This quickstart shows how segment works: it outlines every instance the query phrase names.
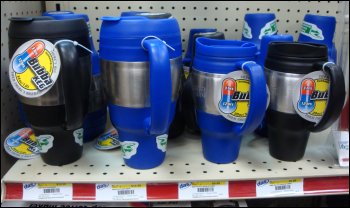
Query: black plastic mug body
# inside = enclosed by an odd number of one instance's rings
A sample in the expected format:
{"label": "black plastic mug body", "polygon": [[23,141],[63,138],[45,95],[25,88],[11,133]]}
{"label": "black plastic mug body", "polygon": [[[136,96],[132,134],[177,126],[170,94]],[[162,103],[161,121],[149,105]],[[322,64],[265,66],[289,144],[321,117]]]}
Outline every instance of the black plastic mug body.
{"label": "black plastic mug body", "polygon": [[[41,154],[42,159],[49,165],[63,165],[71,163],[77,160],[81,157],[83,149],[82,143],[77,142],[75,132],[83,127],[83,119],[87,113],[90,83],[91,81],[91,62],[90,53],[76,46],[70,42],[64,41],[57,44],[56,48],[60,56],[61,62],[61,66],[59,75],[55,83],[47,93],[37,98],[29,98],[18,96],[26,117],[37,138],[41,135],[49,135],[53,137],[52,147]],[[18,18],[12,18],[9,28],[9,57],[11,58],[17,49],[24,43],[33,39],[44,39],[54,44],[58,41],[65,39],[76,41],[80,44],[88,48],[90,47],[88,29],[83,19],[69,20],[54,20],[50,17],[20,17]]]}
{"label": "black plastic mug body", "polygon": [[[328,62],[327,46],[323,45],[293,42],[273,42],[269,44],[268,53],[265,63],[265,73],[270,93],[270,102],[267,114],[267,120],[269,143],[269,149],[270,155],[277,159],[285,161],[295,161],[300,160],[304,156],[307,145],[310,132],[319,132],[329,127],[338,117],[342,109],[345,96],[345,87],[343,74],[341,68],[334,64]],[[323,70],[328,76],[330,80],[329,95],[326,109],[322,118],[318,123],[313,123],[302,118],[295,110],[293,104],[294,87],[305,75],[315,71],[319,71]]]}

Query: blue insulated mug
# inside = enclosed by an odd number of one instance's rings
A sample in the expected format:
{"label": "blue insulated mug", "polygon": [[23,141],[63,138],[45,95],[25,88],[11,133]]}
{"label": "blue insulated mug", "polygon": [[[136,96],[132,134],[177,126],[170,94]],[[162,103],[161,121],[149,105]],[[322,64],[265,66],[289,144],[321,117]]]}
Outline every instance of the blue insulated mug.
{"label": "blue insulated mug", "polygon": [[[193,67],[193,86],[196,105],[197,121],[201,131],[203,153],[205,158],[209,161],[216,163],[229,163],[237,159],[239,151],[242,136],[253,131],[262,121],[266,108],[267,97],[266,92],[266,83],[264,73],[261,67],[254,62],[257,51],[257,46],[250,42],[230,40],[217,40],[205,38],[198,38],[196,41],[196,50]],[[242,70],[248,73],[250,81],[250,97],[248,114],[244,123],[238,123],[232,122],[223,117],[217,109],[218,103],[214,102],[215,91],[217,86],[221,86],[222,79],[226,74],[238,70]]]}
{"label": "blue insulated mug", "polygon": [[84,19],[87,24],[89,29],[89,33],[90,49],[93,52],[91,57],[92,63],[92,71],[93,79],[91,84],[89,100],[89,112],[86,116],[84,120],[83,126],[84,130],[84,142],[88,142],[91,141],[104,132],[106,126],[107,116],[107,108],[103,94],[103,90],[101,84],[101,77],[99,60],[99,56],[94,46],[89,21],[89,17],[85,14],[77,14],[70,11],[49,11],[44,13],[43,12],[43,16],[48,16],[52,17],[57,20],[74,19]]}
{"label": "blue insulated mug", "polygon": [[185,75],[183,83],[182,90],[180,98],[181,103],[181,107],[186,126],[187,131],[200,134],[200,130],[197,124],[196,120],[196,116],[194,103],[192,86],[191,73],[191,69],[193,64],[193,60],[195,52],[195,40],[200,37],[205,37],[213,39],[225,39],[224,33],[220,32],[217,32],[217,29],[207,28],[196,28],[190,30],[186,55],[183,61],[183,67]]}
{"label": "blue insulated mug", "polygon": [[[173,120],[169,128],[169,132],[168,135],[169,139],[175,138],[182,134],[185,128],[185,124],[184,117],[182,110],[183,109],[181,105],[181,96],[179,95],[178,103],[176,105],[175,115]],[[127,12],[122,12],[121,15],[122,17],[127,16],[145,16],[145,15],[149,18],[157,18],[155,19],[164,18],[169,18],[172,16],[171,13],[151,13],[144,11],[125,11]],[[180,83],[180,89],[183,89],[183,80],[181,80]],[[154,15],[149,15],[152,14]]]}
{"label": "blue insulated mug", "polygon": [[328,57],[329,61],[336,62],[337,57],[337,53],[335,45],[333,41],[334,36],[336,27],[336,18],[332,16],[325,16],[310,14],[305,14],[304,21],[301,27],[298,42],[307,42],[327,45],[328,49]]}
{"label": "blue insulated mug", "polygon": [[275,14],[271,13],[248,13],[247,15],[246,13],[244,20],[244,24],[242,34],[242,41],[247,41],[255,43],[259,50],[261,40],[264,35],[272,35],[277,34],[277,30],[276,19]]}
{"label": "blue insulated mug", "polygon": [[110,117],[113,125],[118,131],[125,163],[132,168],[141,169],[147,169],[159,166],[165,160],[168,131],[174,116],[182,72],[182,52],[180,30],[176,19],[163,13],[144,13],[127,16],[115,17],[102,17],[102,24],[100,34],[100,49],[102,78],[109,105]]}

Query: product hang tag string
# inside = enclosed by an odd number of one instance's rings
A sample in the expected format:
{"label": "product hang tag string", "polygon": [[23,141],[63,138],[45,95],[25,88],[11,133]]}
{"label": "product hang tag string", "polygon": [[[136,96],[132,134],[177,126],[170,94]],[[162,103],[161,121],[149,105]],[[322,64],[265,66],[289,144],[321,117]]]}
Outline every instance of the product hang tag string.
{"label": "product hang tag string", "polygon": [[54,45],[54,48],[56,48],[57,44],[61,43],[62,42],[70,42],[74,44],[76,46],[78,46],[86,50],[92,54],[93,52],[89,49],[76,41],[71,40],[67,39],[65,39],[57,41]]}
{"label": "product hang tag string", "polygon": [[152,36],[147,36],[142,39],[141,44],[141,45],[144,50],[148,50],[144,47],[144,42],[146,39],[153,38],[157,39],[161,41],[169,48],[174,51],[176,50],[173,48],[173,47],[166,43],[167,42],[161,39],[156,36],[154,36],[150,35]]}

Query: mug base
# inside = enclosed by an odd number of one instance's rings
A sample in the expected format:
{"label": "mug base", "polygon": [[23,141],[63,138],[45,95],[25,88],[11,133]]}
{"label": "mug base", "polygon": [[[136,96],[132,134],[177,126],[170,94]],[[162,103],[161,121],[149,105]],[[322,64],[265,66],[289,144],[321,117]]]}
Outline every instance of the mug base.
{"label": "mug base", "polygon": [[132,168],[141,170],[154,168],[162,164],[165,160],[166,152],[167,140],[164,140],[166,134],[156,136],[152,135],[141,134],[136,132],[125,131],[117,128],[119,135],[119,140],[121,143],[121,150],[123,154],[123,158],[126,165]]}
{"label": "mug base", "polygon": [[269,147],[269,151],[271,156],[279,160],[286,161],[294,162],[302,159],[305,153],[306,148],[310,132],[304,131],[294,131],[283,129],[278,129],[268,124]]}
{"label": "mug base", "polygon": [[220,138],[220,136],[216,135],[211,135],[207,133],[202,133],[202,142],[203,154],[206,160],[218,164],[225,164],[230,163],[234,161],[238,158],[241,140],[241,137],[230,137]]}

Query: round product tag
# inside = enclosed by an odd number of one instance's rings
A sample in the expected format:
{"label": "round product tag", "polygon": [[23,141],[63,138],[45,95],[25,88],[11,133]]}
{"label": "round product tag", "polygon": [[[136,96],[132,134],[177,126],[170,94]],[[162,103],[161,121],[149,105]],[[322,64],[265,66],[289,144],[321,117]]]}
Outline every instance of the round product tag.
{"label": "round product tag", "polygon": [[114,128],[99,136],[98,139],[96,141],[95,148],[101,150],[108,150],[116,148],[120,146],[120,144],[118,140],[118,132]]}
{"label": "round product tag", "polygon": [[12,156],[19,159],[32,159],[38,157],[40,154],[40,149],[38,145],[34,134],[31,128],[23,128],[18,130],[17,130],[9,135],[5,140],[4,147],[5,151]]}
{"label": "round product tag", "polygon": [[222,80],[220,86],[219,84],[215,90],[214,97],[214,102],[220,114],[230,121],[238,123],[244,123],[248,114],[249,108],[249,102],[250,82],[249,75],[245,71],[239,70],[230,73],[224,76]]}
{"label": "round product tag", "polygon": [[12,58],[10,62],[9,69],[9,75],[10,81],[13,87],[18,94],[24,97],[31,98],[39,97],[43,95],[50,90],[56,81],[58,77],[60,69],[60,58],[57,50],[55,50],[54,45],[50,42],[46,40],[40,39],[34,39],[24,43],[17,49]]}
{"label": "round product tag", "polygon": [[327,104],[328,99],[329,79],[327,75],[322,71],[317,71],[308,74],[301,78],[298,82],[294,87],[293,92],[293,105],[295,110],[300,116],[306,120],[311,122],[318,123],[321,119],[325,111]]}

